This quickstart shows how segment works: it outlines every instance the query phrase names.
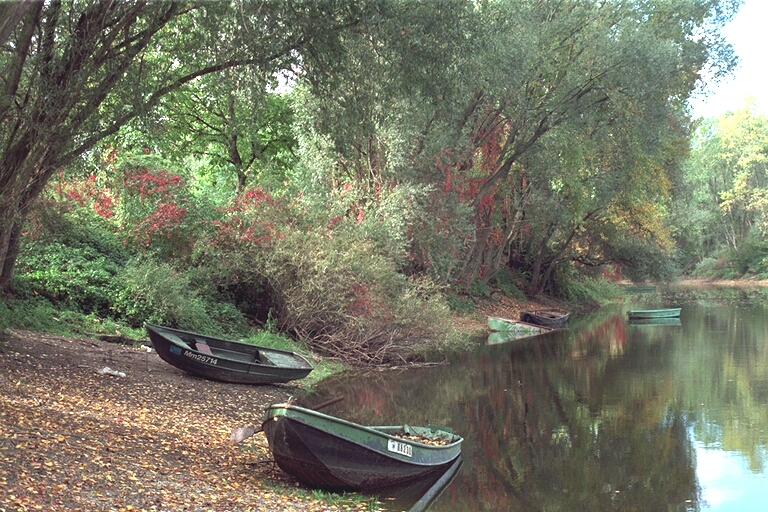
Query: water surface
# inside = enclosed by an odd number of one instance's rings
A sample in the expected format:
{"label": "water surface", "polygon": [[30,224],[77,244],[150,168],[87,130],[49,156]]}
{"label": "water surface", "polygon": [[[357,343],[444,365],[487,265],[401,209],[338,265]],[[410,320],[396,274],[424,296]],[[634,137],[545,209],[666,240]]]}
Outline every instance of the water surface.
{"label": "water surface", "polygon": [[448,426],[465,437],[463,469],[430,511],[760,511],[768,510],[768,314],[763,305],[703,303],[684,303],[680,326],[629,325],[624,309],[609,308],[574,323],[570,330],[505,344],[480,347],[475,353],[458,355],[447,366],[383,372],[332,380],[321,387],[313,401],[341,393],[346,398],[328,412],[364,424],[402,424]]}

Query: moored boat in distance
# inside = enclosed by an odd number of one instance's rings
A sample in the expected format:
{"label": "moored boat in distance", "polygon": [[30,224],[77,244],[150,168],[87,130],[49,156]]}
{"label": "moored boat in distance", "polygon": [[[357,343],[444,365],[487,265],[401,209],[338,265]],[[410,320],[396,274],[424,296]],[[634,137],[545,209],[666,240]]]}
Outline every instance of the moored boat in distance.
{"label": "moored boat in distance", "polygon": [[570,313],[558,310],[536,310],[532,311],[523,311],[521,314],[521,320],[528,323],[554,328],[565,328],[569,317]]}
{"label": "moored boat in distance", "polygon": [[262,347],[246,343],[220,339],[186,331],[155,325],[146,326],[151,341],[158,354],[162,359],[175,367],[197,376],[213,380],[234,383],[257,384],[282,383],[306,377],[314,368],[305,357],[293,352]]}
{"label": "moored boat in distance", "polygon": [[523,337],[532,336],[549,332],[554,329],[545,326],[532,324],[521,321],[508,319],[499,317],[488,317],[487,322],[488,328],[495,333],[500,333],[518,338]]}
{"label": "moored boat in distance", "polygon": [[665,309],[641,310],[632,310],[628,311],[628,315],[629,319],[640,319],[663,318],[672,318],[679,317],[681,313],[681,308],[669,308]]}
{"label": "moored boat in distance", "polygon": [[629,325],[639,325],[662,326],[681,326],[682,324],[680,317],[671,317],[649,318],[629,318]]}
{"label": "moored boat in distance", "polygon": [[332,490],[370,490],[384,488],[415,480],[445,469],[460,455],[463,438],[445,430],[428,427],[394,426],[364,426],[312,410],[288,404],[275,404],[268,409],[262,427],[277,465],[305,485]]}

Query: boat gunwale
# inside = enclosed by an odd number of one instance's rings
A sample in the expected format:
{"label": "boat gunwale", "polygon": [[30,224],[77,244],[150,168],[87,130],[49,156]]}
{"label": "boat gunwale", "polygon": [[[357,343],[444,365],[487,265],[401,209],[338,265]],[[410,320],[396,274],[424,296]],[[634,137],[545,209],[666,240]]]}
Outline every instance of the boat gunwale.
{"label": "boat gunwale", "polygon": [[[295,352],[269,348],[236,341],[212,337],[198,333],[151,324],[146,324],[146,328],[153,330],[165,340],[181,349],[188,350],[194,353],[223,360],[234,363],[266,368],[278,368],[286,370],[303,370],[310,369],[314,370],[314,366],[303,356]],[[305,363],[307,367],[299,367],[272,365],[256,362],[246,362],[224,356],[218,355],[211,356],[195,349],[189,346],[182,346],[177,342],[162,335],[162,330],[187,334],[197,337],[201,337],[235,344],[254,348],[259,351],[272,352],[287,355],[291,355]],[[215,366],[199,361],[194,362],[212,367]],[[249,373],[241,370],[227,369],[227,371],[237,371],[245,373]]]}
{"label": "boat gunwale", "polygon": [[654,318],[654,316],[657,318],[676,318],[681,315],[682,307],[678,308],[671,308],[653,309],[639,310],[641,309],[627,311],[628,318]]}
{"label": "boat gunwale", "polygon": [[[564,317],[569,317],[571,313],[567,311],[560,310],[554,309],[542,309],[538,310],[525,310],[520,313],[526,313],[533,314],[539,316],[546,316],[546,318],[555,319],[560,319]],[[545,314],[550,313],[557,315],[558,316],[549,316]]]}
{"label": "boat gunwale", "polygon": [[[547,333],[559,329],[553,327],[525,322],[521,320],[515,320],[509,319],[502,317],[494,317],[490,316],[486,318],[488,319],[499,320],[507,323],[521,325],[526,327],[530,327],[545,331],[546,332],[537,333],[530,336],[535,336]],[[501,331],[495,331],[498,332],[503,332]]]}
{"label": "boat gunwale", "polygon": [[[410,440],[391,435],[377,429],[384,428],[402,428],[406,425],[374,426],[367,426],[356,423],[340,418],[328,415],[320,412],[286,403],[272,404],[266,411],[266,418],[264,422],[272,421],[274,418],[281,417],[300,422],[306,426],[328,433],[316,426],[302,422],[297,418],[284,415],[272,415],[270,411],[282,409],[293,411],[309,416],[313,416],[332,423],[338,423],[350,427],[369,432],[375,435],[401,442],[411,444],[421,449],[427,449],[433,451],[444,451],[458,446],[462,444],[464,440],[462,436],[442,429],[436,428],[431,429],[449,434],[459,439],[447,445],[437,446]],[[363,447],[367,449],[372,449],[371,447],[360,443],[354,440],[346,438],[342,438],[343,440]],[[412,464],[430,466],[434,464],[423,464],[413,461],[404,461]],[[430,428],[428,427],[417,427],[420,428]]]}

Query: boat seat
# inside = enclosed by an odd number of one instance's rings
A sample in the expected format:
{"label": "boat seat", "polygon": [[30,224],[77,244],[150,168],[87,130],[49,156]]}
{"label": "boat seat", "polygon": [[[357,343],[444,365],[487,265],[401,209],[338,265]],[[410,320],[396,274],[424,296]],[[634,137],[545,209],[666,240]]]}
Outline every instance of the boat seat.
{"label": "boat seat", "polygon": [[212,356],[214,355],[209,345],[206,343],[202,341],[196,341],[195,344],[196,349],[200,352],[207,355]]}

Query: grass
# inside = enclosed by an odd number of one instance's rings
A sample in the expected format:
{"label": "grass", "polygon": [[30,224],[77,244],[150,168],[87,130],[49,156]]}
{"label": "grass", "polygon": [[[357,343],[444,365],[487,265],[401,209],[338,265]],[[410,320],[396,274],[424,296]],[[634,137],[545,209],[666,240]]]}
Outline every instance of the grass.
{"label": "grass", "polygon": [[[118,335],[137,340],[146,340],[147,336],[144,328],[134,328],[113,319],[99,317],[94,314],[87,314],[69,309],[60,309],[46,299],[37,298],[33,299],[6,300],[0,301],[0,331],[8,328],[29,330],[73,338],[87,338],[99,335]],[[281,334],[263,330],[253,332],[242,341],[256,345],[299,353],[310,359],[315,367],[308,377],[297,383],[303,388],[309,390],[325,379],[346,370],[345,366],[335,361],[321,358],[315,355],[304,345]]]}
{"label": "grass", "polygon": [[87,314],[69,309],[59,309],[47,300],[40,298],[19,300],[6,300],[0,301],[0,330],[11,328],[31,330],[69,337],[86,337],[103,334],[121,335],[132,339],[141,340],[147,338],[144,330],[131,327],[114,320],[101,318],[93,314]]}
{"label": "grass", "polygon": [[321,358],[310,351],[306,345],[278,333],[263,330],[256,332],[242,341],[252,344],[275,349],[296,352],[308,358],[312,361],[315,368],[306,378],[296,382],[302,388],[308,390],[313,388],[320,382],[333,375],[339,374],[347,369],[343,364],[333,360]]}
{"label": "grass", "polygon": [[290,498],[308,499],[323,503],[338,509],[363,512],[380,512],[384,510],[378,500],[374,497],[349,492],[337,493],[316,489],[307,489],[300,487],[289,487],[281,484],[265,482],[266,485],[282,496]]}

